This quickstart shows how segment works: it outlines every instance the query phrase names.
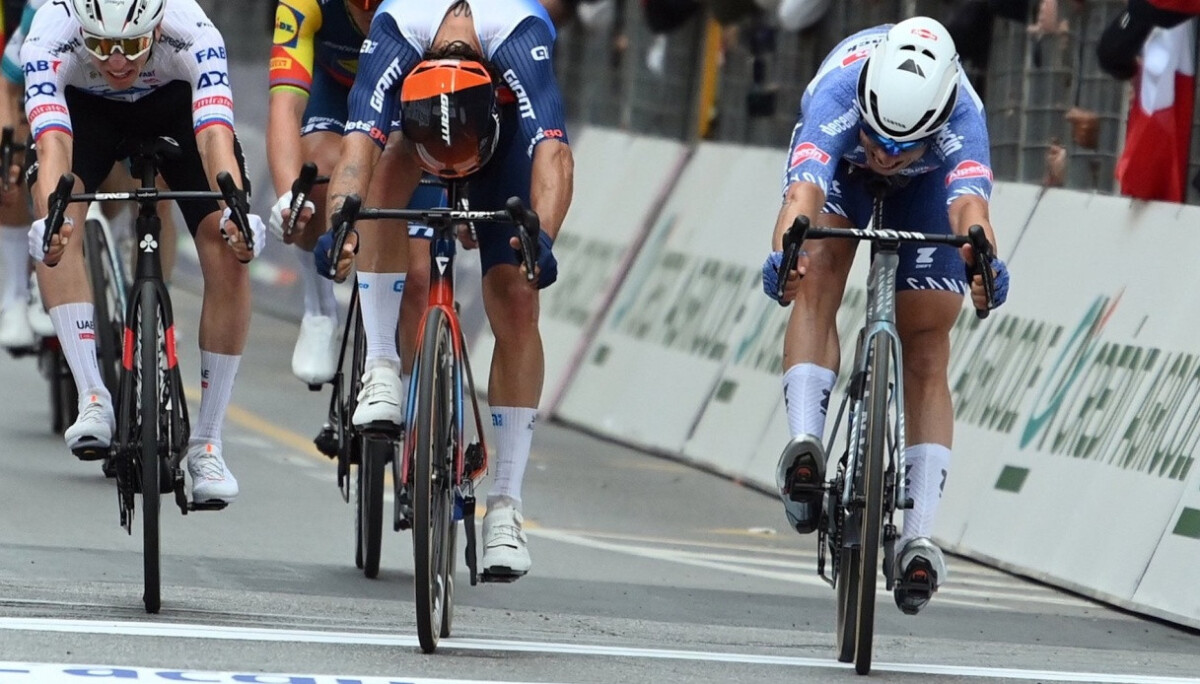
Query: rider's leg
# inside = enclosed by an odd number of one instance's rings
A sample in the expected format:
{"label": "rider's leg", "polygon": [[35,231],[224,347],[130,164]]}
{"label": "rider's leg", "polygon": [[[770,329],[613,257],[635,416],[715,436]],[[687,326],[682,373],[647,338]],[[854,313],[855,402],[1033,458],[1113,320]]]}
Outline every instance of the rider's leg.
{"label": "rider's leg", "polygon": [[13,199],[13,205],[0,207],[0,266],[3,270],[3,292],[0,298],[0,347],[28,347],[34,343],[34,332],[30,324],[28,308],[30,295],[29,280],[29,263],[27,235],[29,221],[27,211],[23,210],[24,196],[18,193]]}
{"label": "rider's leg", "polygon": [[[401,362],[397,341],[398,324],[405,286],[408,257],[407,228],[403,221],[358,221],[360,255],[357,260],[359,303],[367,340],[366,374],[358,405],[352,420],[357,426],[380,421],[401,425],[404,413],[404,389],[401,378]],[[405,206],[419,177],[415,167],[396,147],[400,137],[393,135],[393,143],[384,150],[367,194],[365,206]]]}
{"label": "rider's leg", "polygon": [[[293,244],[298,248],[299,274],[303,289],[304,307],[299,333],[292,357],[292,373],[305,382],[313,385],[327,382],[336,372],[337,349],[336,345],[338,314],[333,281],[322,277],[313,266],[311,251],[317,240],[325,230],[325,208],[326,184],[314,185],[310,196],[316,206],[312,218],[301,232],[295,236]],[[328,131],[312,131],[300,138],[304,158],[317,164],[319,174],[328,174],[336,163],[340,140],[340,136]]]}

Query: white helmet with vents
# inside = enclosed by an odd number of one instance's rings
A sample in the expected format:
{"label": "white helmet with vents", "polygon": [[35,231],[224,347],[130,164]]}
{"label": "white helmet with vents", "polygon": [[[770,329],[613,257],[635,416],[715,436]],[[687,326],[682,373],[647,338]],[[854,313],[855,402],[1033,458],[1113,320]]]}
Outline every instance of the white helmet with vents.
{"label": "white helmet with vents", "polygon": [[85,33],[102,38],[130,38],[149,34],[161,23],[164,13],[165,0],[71,0],[76,15]]}
{"label": "white helmet with vents", "polygon": [[909,142],[928,137],[943,127],[949,119],[957,102],[961,70],[956,49],[949,33],[941,23],[929,17],[915,17],[896,24],[890,29],[865,62],[859,77],[857,93],[858,105],[864,122],[876,132],[897,142]]}

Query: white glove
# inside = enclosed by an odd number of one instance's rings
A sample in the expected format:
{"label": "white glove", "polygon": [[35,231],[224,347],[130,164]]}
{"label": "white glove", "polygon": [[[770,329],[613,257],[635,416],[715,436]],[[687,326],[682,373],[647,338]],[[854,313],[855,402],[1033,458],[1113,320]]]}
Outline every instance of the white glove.
{"label": "white glove", "polygon": [[[41,218],[33,221],[27,234],[28,240],[28,251],[31,257],[38,261],[44,261],[46,253],[43,249],[44,239],[47,227],[45,218]],[[68,217],[64,217],[64,225],[74,225],[72,220]]]}
{"label": "white glove", "polygon": [[[270,231],[273,236],[282,241],[284,237],[283,232],[283,221],[282,211],[291,206],[293,197],[292,193],[289,189],[280,197],[271,209],[269,220]],[[302,207],[301,212],[305,209],[315,213],[316,209],[315,204],[310,200],[306,199]]]}
{"label": "white glove", "polygon": [[[248,212],[247,217],[253,241],[253,256],[256,257],[261,253],[265,243],[265,239],[267,230],[266,226],[259,216]],[[232,210],[227,206],[222,213],[220,224],[221,232],[227,243],[231,242],[231,236],[226,232],[225,227],[226,223],[231,221]]]}

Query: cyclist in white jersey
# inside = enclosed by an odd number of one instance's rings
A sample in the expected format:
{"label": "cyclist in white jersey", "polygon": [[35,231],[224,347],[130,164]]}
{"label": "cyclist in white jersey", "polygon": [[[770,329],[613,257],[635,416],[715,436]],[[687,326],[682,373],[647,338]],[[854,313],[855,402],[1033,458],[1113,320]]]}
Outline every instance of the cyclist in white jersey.
{"label": "cyclist in white jersey", "polygon": [[[76,174],[76,192],[93,191],[132,142],[168,136],[180,144],[181,158],[163,162],[160,175],[174,190],[210,190],[219,172],[230,172],[240,187],[246,187],[240,149],[233,128],[233,106],[223,37],[193,0],[67,0],[48,3],[36,13],[20,54],[26,79],[25,108],[37,149],[31,178],[35,216],[46,217],[48,196],[64,172]],[[237,497],[238,485],[222,456],[221,428],[248,330],[250,315],[250,286],[247,266],[265,241],[265,227],[259,216],[249,216],[255,249],[249,250],[218,201],[179,203],[195,242],[205,283],[199,333],[202,397],[186,455],[196,502]],[[40,287],[81,396],[79,420],[64,433],[70,449],[83,459],[101,458],[109,445],[114,427],[112,400],[101,379],[96,358],[92,300],[85,272],[80,239],[74,239],[74,226],[82,226],[86,205],[72,203],[62,230],[44,253],[45,218],[36,219],[29,231],[29,253],[36,261]]]}
{"label": "cyclist in white jersey", "polygon": [[[799,215],[820,226],[867,228],[876,192],[884,191],[883,228],[964,235],[972,225],[981,225],[995,245],[988,209],[992,180],[986,124],[982,104],[961,70],[953,41],[941,23],[923,16],[863,31],[847,38],[828,56],[805,91],[786,166],[784,200],[776,223],[771,252],[763,267],[764,290],[775,298],[783,234]],[[969,282],[965,263],[973,263],[972,250],[911,245],[902,247],[897,277],[896,316],[903,351],[907,441],[905,478],[915,506],[905,512],[898,561],[897,605],[908,614],[919,612],[945,576],[944,558],[930,538],[950,459],[953,416],[947,376],[950,330],[960,310],[962,295],[969,292],[977,308],[987,305],[980,278]],[[806,243],[797,268],[789,274],[781,301],[794,302],[784,340],[784,395],[792,441],[784,449],[777,470],[777,482],[789,521],[798,532],[811,533],[822,518],[822,498],[794,485],[823,482],[825,461],[822,444],[829,398],[840,364],[836,321],[857,241],[825,239]],[[998,257],[990,263],[997,279],[993,307],[1005,301],[1008,284],[1007,266]],[[924,586],[924,591],[901,591],[901,586]]]}

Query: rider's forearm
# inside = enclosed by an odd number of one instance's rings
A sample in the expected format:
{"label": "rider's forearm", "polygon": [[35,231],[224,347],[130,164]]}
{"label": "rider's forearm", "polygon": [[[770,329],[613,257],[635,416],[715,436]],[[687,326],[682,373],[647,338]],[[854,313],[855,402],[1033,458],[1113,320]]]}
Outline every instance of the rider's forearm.
{"label": "rider's forearm", "polygon": [[971,195],[965,195],[954,200],[949,207],[949,219],[952,230],[957,235],[966,235],[970,227],[974,225],[979,225],[983,227],[987,236],[993,247],[997,247],[996,239],[990,221],[988,201],[982,197]]}
{"label": "rider's forearm", "polygon": [[772,251],[781,251],[783,235],[792,224],[796,218],[802,215],[808,217],[811,223],[815,226],[817,215],[824,204],[825,194],[819,186],[813,183],[800,181],[789,184],[777,220],[772,240]]}
{"label": "rider's forearm", "polygon": [[570,205],[573,194],[573,155],[568,145],[557,140],[550,140],[541,143],[535,147],[532,164],[531,193],[530,199],[532,208],[538,215],[541,229],[547,233],[552,239],[556,237]]}
{"label": "rider's forearm", "polygon": [[307,99],[298,93],[285,90],[277,90],[270,94],[269,103],[267,143],[268,164],[276,194],[281,195],[290,190],[292,183],[299,174],[300,168],[304,161],[300,143],[300,125]]}
{"label": "rider's forearm", "polygon": [[369,185],[374,167],[380,156],[381,150],[367,134],[352,132],[342,138],[338,164],[331,173],[328,188],[327,217],[330,228],[334,225],[333,214],[340,210],[347,196],[352,193],[365,198],[366,189]]}
{"label": "rider's forearm", "polygon": [[34,213],[35,217],[45,217],[48,211],[48,196],[54,191],[61,176],[71,170],[72,160],[72,136],[64,132],[53,130],[44,132],[37,142],[38,171],[36,184],[31,194],[35,209]]}
{"label": "rider's forearm", "polygon": [[196,141],[210,189],[218,189],[216,178],[220,172],[225,171],[230,173],[238,187],[242,188],[242,177],[234,151],[234,135],[233,130],[223,125],[213,125],[196,132]]}

